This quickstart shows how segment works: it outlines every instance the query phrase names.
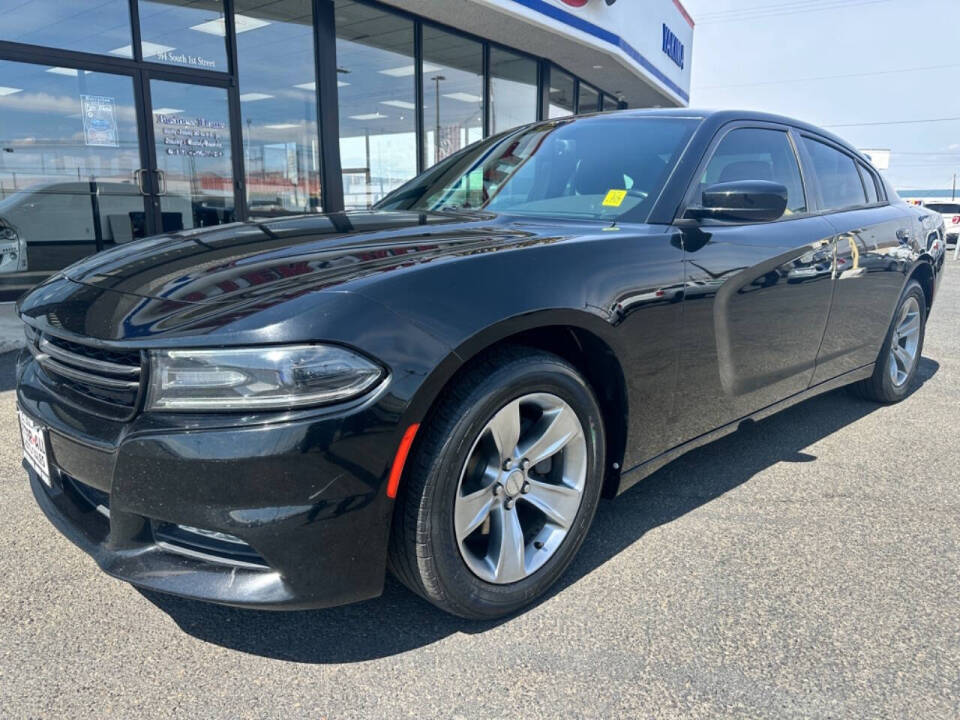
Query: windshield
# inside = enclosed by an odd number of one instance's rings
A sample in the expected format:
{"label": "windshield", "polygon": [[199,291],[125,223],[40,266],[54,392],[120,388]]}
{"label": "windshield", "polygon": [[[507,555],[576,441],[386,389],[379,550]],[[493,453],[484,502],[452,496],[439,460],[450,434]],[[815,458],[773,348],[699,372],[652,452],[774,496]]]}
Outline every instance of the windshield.
{"label": "windshield", "polygon": [[462,150],[388,195],[376,209],[454,212],[484,210],[541,217],[612,221],[627,217],[638,222],[645,221],[672,169],[700,120],[688,118],[613,115],[545,122],[497,136]]}

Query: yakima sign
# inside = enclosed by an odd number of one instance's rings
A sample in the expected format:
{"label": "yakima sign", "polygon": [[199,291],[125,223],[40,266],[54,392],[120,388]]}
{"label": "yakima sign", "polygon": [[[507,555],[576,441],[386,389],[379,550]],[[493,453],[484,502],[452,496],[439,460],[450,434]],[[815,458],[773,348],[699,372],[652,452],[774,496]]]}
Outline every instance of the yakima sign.
{"label": "yakima sign", "polygon": [[662,50],[672,61],[682,69],[684,66],[684,45],[670,29],[665,23],[662,27]]}
{"label": "yakima sign", "polygon": [[[562,53],[569,57],[577,57],[596,73],[584,73],[590,83],[612,93],[624,89],[626,97],[643,98],[640,102],[657,103],[655,99],[624,78],[622,71],[627,70],[669,96],[677,105],[689,102],[690,71],[693,41],[693,21],[684,8],[681,0],[634,0],[619,2],[615,0],[471,0],[476,3],[497,8],[508,14],[539,26],[561,38],[564,42],[598,50],[608,56],[611,62],[598,58],[596,64],[575,49]],[[663,26],[668,27],[669,35],[664,35]],[[504,30],[505,37],[511,35],[511,31]]]}

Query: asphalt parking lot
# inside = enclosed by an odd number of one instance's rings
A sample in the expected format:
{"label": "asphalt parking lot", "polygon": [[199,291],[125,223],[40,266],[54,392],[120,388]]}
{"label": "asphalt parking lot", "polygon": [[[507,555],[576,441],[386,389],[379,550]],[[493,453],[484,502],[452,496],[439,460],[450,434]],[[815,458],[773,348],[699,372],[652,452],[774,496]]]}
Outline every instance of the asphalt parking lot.
{"label": "asphalt parking lot", "polygon": [[326,611],[284,613],[241,611],[144,593],[102,574],[88,557],[55,532],[36,507],[20,465],[20,444],[16,427],[12,352],[0,359],[0,717],[374,717],[865,717],[958,718],[960,708],[960,263],[949,259],[947,276],[929,325],[919,388],[900,406],[880,407],[839,391],[814,399],[677,460],[612,503],[604,502],[580,556],[554,593],[529,611],[503,622],[480,624],[449,618],[390,580],[382,599]]}

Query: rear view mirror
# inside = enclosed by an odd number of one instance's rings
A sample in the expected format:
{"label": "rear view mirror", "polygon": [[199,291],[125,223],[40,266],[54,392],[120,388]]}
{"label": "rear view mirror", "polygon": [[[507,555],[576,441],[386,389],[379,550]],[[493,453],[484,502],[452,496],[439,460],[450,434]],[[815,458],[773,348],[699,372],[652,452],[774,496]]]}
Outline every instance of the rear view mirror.
{"label": "rear view mirror", "polygon": [[759,180],[746,180],[714,184],[704,189],[702,193],[701,207],[689,208],[685,217],[697,219],[711,219],[723,221],[744,223],[757,222],[772,222],[782,217],[786,209],[788,197],[787,189],[784,185],[772,182]]}

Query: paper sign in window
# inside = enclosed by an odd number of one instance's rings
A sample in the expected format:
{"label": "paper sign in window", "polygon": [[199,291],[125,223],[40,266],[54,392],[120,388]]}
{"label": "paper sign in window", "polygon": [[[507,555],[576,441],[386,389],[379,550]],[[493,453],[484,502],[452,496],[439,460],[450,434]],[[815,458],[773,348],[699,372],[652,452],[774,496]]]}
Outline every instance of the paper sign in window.
{"label": "paper sign in window", "polygon": [[117,122],[115,112],[115,103],[114,98],[101,96],[81,95],[81,110],[83,123],[85,143],[88,146],[119,147]]}
{"label": "paper sign in window", "polygon": [[621,205],[627,194],[627,190],[617,189],[610,189],[607,193],[602,203],[603,206],[614,207],[618,207]]}

